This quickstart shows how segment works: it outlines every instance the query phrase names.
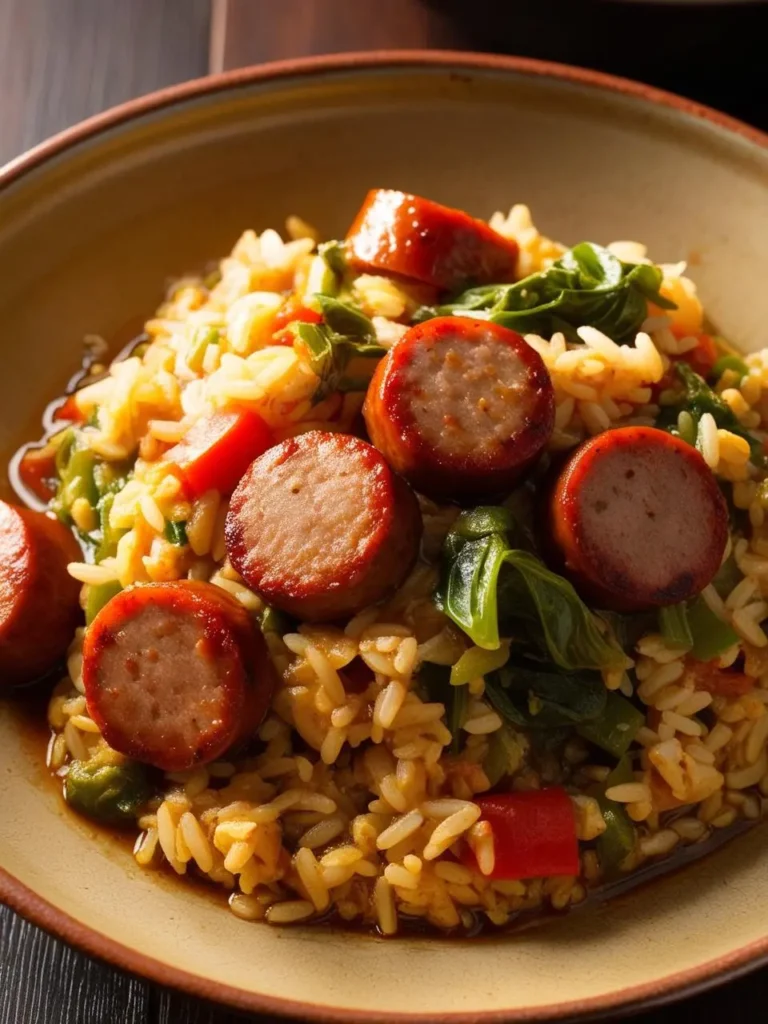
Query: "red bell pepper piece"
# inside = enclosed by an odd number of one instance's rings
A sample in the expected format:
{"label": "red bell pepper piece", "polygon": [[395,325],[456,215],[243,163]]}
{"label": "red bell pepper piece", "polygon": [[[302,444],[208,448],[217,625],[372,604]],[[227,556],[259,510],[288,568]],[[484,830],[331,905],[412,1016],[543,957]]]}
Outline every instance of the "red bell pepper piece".
{"label": "red bell pepper piece", "polygon": [[695,335],[698,342],[697,346],[682,354],[677,358],[687,362],[693,370],[705,379],[710,376],[719,356],[717,345],[711,336],[705,333]]}
{"label": "red bell pepper piece", "polygon": [[58,421],[62,420],[77,423],[81,423],[85,421],[85,416],[78,406],[74,394],[70,394],[64,400],[60,406],[54,411],[53,418]]}
{"label": "red bell pepper piece", "polygon": [[[490,824],[494,840],[495,864],[490,878],[500,880],[514,880],[538,877],[577,875],[579,871],[579,862],[575,815],[572,803],[564,788],[552,787],[539,790],[482,796],[474,799],[482,811],[481,818]],[[467,848],[464,855],[465,864],[478,868],[473,852]]]}
{"label": "red bell pepper piece", "polygon": [[50,501],[56,493],[57,472],[56,467],[56,450],[53,445],[49,444],[41,448],[29,447],[23,454],[18,464],[18,475],[23,485],[40,500],[46,502]]}
{"label": "red bell pepper piece", "polygon": [[757,680],[741,672],[721,668],[716,661],[704,662],[690,660],[687,664],[687,672],[693,676],[695,689],[706,691],[714,695],[729,698],[737,698],[750,692],[755,687]]}
{"label": "red bell pepper piece", "polygon": [[292,345],[295,339],[293,333],[285,330],[290,323],[299,322],[317,324],[322,322],[322,315],[315,310],[303,304],[298,296],[294,295],[287,299],[276,315],[273,326],[273,335],[272,340],[274,344]]}
{"label": "red bell pepper piece", "polygon": [[194,499],[212,488],[228,495],[232,492],[252,461],[275,444],[275,438],[262,418],[249,409],[242,408],[236,410],[216,413],[198,420],[189,430],[182,441],[167,452],[165,458],[179,467],[187,493]]}

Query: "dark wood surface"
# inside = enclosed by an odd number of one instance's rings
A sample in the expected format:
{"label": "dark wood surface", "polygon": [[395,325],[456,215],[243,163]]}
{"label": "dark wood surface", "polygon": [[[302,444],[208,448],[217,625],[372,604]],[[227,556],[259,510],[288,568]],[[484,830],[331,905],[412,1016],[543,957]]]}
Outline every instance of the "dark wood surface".
{"label": "dark wood surface", "polygon": [[[765,7],[758,5],[727,14],[707,9],[682,13],[653,8],[639,18],[638,9],[588,0],[432,0],[214,0],[212,16],[208,0],[0,0],[0,163],[71,123],[130,97],[206,72],[209,54],[213,70],[271,59],[340,50],[392,47],[448,47],[518,53],[603,68],[683,92],[768,128],[768,92],[764,84]],[[236,1024],[243,1016],[120,973],[67,947],[4,908],[0,908],[0,1024]],[[746,1022],[765,1020],[768,972],[764,971],[684,1002],[635,1017],[640,1024],[720,1021],[735,1012]]]}

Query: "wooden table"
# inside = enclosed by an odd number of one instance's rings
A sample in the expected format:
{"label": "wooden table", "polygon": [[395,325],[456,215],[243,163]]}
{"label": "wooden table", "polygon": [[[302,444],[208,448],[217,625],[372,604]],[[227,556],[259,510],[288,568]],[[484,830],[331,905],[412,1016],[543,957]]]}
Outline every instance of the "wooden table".
{"label": "wooden table", "polygon": [[[675,12],[657,8],[640,19],[638,9],[596,0],[471,0],[231,0],[189,0],[0,0],[0,163],[47,136],[91,114],[136,95],[213,70],[282,57],[341,50],[392,47],[447,47],[512,52],[603,68],[683,92],[768,128],[763,53],[766,7],[757,3],[727,14],[709,9]],[[244,1017],[120,973],[65,946],[4,908],[0,908],[0,1024],[233,1024]],[[673,1021],[719,1021],[736,1010],[746,1022],[764,1020],[768,970],[677,1005],[636,1017],[641,1024],[666,1024]],[[738,45],[720,47],[720,39],[738,39]]]}

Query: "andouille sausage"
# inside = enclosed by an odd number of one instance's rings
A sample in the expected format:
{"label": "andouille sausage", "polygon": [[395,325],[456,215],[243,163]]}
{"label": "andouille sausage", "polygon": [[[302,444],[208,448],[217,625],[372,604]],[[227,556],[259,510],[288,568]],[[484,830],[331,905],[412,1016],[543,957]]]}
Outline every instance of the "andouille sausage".
{"label": "andouille sausage", "polygon": [[568,459],[556,481],[548,500],[548,527],[556,558],[581,592],[599,606],[619,611],[634,611],[681,602],[696,594],[711,582],[721,563],[728,537],[728,509],[711,471],[697,450],[664,430],[631,425],[602,433],[581,445]]}
{"label": "andouille sausage", "polygon": [[126,588],[103,607],[86,631],[83,650],[83,679],[88,709],[109,745],[127,756],[167,771],[180,771],[215,760],[229,748],[253,734],[267,711],[276,679],[264,640],[243,607],[232,597],[211,583],[186,581],[147,584]]}
{"label": "andouille sausage", "polygon": [[486,320],[451,316],[432,319],[410,329],[378,364],[366,396],[364,415],[370,438],[391,465],[419,491],[435,499],[474,503],[506,494],[540,454],[551,435],[554,423],[554,394],[552,382],[540,356],[517,333]]}
{"label": "andouille sausage", "polygon": [[250,587],[261,593],[271,605],[306,621],[329,621],[349,616],[393,592],[406,577],[417,557],[423,527],[417,500],[407,484],[389,467],[379,452],[365,441],[349,435],[314,431],[283,441],[255,460],[233,494],[226,522],[226,542],[229,559]]}
{"label": "andouille sausage", "polygon": [[404,277],[446,290],[459,288],[467,284],[502,283],[514,280],[519,250],[517,244],[494,231],[485,223],[463,212],[408,193],[385,189],[376,189],[369,192],[348,233],[346,241],[348,256],[351,262],[361,268]]}
{"label": "andouille sausage", "polygon": [[80,584],[67,573],[67,563],[81,560],[82,553],[74,537],[66,526],[43,513],[22,508],[0,501],[0,686],[28,683],[45,674],[64,656],[82,616],[79,601]]}

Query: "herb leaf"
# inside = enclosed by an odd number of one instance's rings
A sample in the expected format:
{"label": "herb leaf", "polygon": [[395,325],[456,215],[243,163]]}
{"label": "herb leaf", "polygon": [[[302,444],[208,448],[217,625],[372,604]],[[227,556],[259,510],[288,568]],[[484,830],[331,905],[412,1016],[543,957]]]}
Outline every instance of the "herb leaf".
{"label": "herb leaf", "polygon": [[689,364],[682,360],[676,364],[676,371],[685,386],[685,392],[680,406],[689,412],[697,430],[700,419],[706,413],[711,413],[718,428],[727,430],[745,439],[750,445],[752,461],[761,466],[764,461],[763,448],[761,442],[754,438],[747,429],[741,426],[735,414],[722,398],[707,384],[706,380],[692,369]]}
{"label": "herb leaf", "polygon": [[531,641],[559,667],[566,670],[616,668],[626,664],[623,652],[609,632],[602,633],[595,617],[567,580],[548,569],[534,554],[511,546],[509,536],[512,526],[512,516],[509,509],[491,506],[478,508],[459,516],[443,547],[441,582],[435,596],[438,607],[466,632],[477,646],[492,650],[500,648],[500,618],[508,637],[524,626],[523,635]]}
{"label": "herb leaf", "polygon": [[487,677],[485,681],[487,697],[499,713],[510,722],[528,728],[554,728],[573,725],[599,718],[605,709],[608,692],[598,672],[579,672],[563,673],[551,666],[521,660],[515,664],[509,663],[503,668]]}
{"label": "herb leaf", "polygon": [[533,332],[548,337],[561,330],[569,340],[578,340],[576,328],[586,323],[602,331],[619,343],[630,344],[646,315],[649,301],[664,309],[677,308],[659,292],[663,277],[661,269],[655,265],[623,263],[607,249],[591,242],[582,242],[569,250],[549,268],[513,284],[489,285],[468,289],[450,302],[436,307],[422,307],[414,317],[418,322],[440,315],[448,315],[458,312],[482,312],[493,321],[522,333]]}
{"label": "herb leaf", "polygon": [[319,377],[319,384],[313,396],[313,404],[317,404],[336,391],[366,391],[374,367],[386,350],[375,342],[375,331],[370,320],[353,307],[327,296],[314,295],[321,307],[325,322],[321,324],[293,323],[288,327],[305,347],[313,372]]}

